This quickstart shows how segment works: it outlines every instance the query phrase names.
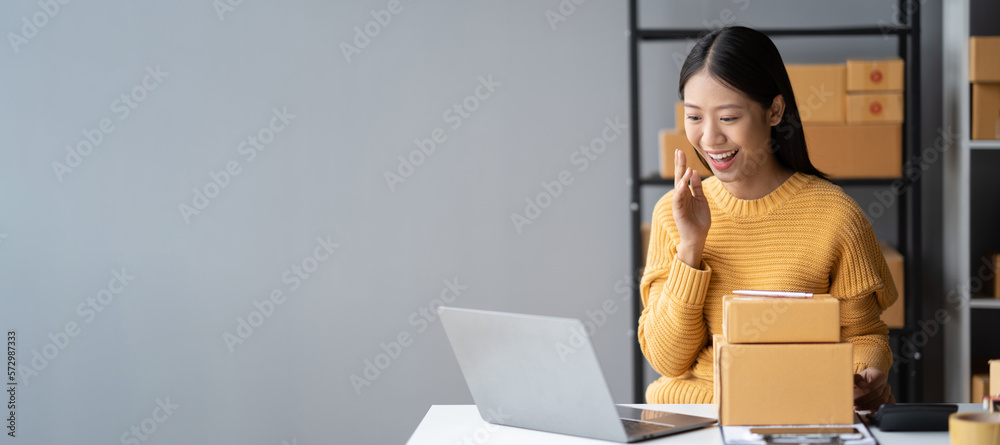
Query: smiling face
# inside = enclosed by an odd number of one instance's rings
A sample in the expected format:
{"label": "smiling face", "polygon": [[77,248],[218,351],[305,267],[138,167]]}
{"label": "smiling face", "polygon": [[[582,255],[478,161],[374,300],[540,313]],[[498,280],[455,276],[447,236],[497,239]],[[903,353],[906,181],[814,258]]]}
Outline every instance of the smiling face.
{"label": "smiling face", "polygon": [[709,164],[714,174],[734,196],[743,199],[754,199],[764,196],[786,180],[792,172],[780,164],[770,147],[771,127],[779,123],[784,109],[784,101],[779,94],[770,108],[766,109],[742,93],[723,84],[711,76],[704,69],[689,78],[684,88],[685,131],[690,143]]}

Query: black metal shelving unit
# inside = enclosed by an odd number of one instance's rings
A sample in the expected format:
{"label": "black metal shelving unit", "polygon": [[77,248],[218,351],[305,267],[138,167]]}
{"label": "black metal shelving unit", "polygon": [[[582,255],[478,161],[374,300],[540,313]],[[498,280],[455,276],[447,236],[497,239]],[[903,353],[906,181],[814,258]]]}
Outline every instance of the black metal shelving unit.
{"label": "black metal shelving unit", "polygon": [[[874,36],[891,36],[898,39],[898,56],[904,60],[904,93],[903,158],[899,161],[905,165],[905,161],[919,155],[920,127],[920,5],[909,0],[899,0],[899,9],[904,15],[904,23],[892,26],[758,29],[771,37]],[[673,181],[655,176],[641,177],[641,141],[639,57],[639,45],[644,42],[691,39],[701,37],[708,29],[639,29],[638,24],[638,0],[629,0],[630,127],[631,133],[630,165],[632,270],[640,270],[642,260],[641,256],[642,188],[648,186],[671,186]],[[890,329],[890,345],[897,355],[902,339],[913,334],[916,321],[921,319],[923,303],[920,278],[921,232],[921,209],[919,172],[909,172],[904,168],[902,181],[905,192],[899,201],[898,249],[905,258],[905,329]],[[916,347],[916,354],[907,354],[907,363],[899,363],[889,377],[898,402],[915,402],[923,400],[922,363],[922,348]],[[633,342],[634,402],[644,403],[645,380],[643,371],[645,359],[637,342]],[[901,178],[875,178],[834,180],[841,187],[864,186],[888,186]],[[633,321],[637,324],[641,311],[639,288],[633,288]]]}

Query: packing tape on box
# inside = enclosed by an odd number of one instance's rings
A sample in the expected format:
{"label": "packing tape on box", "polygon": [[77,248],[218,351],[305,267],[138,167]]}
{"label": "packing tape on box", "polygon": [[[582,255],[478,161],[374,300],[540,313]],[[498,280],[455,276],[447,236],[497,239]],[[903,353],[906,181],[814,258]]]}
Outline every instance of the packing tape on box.
{"label": "packing tape on box", "polygon": [[1000,413],[968,412],[961,412],[949,415],[949,433],[951,444],[956,445],[1000,445]]}

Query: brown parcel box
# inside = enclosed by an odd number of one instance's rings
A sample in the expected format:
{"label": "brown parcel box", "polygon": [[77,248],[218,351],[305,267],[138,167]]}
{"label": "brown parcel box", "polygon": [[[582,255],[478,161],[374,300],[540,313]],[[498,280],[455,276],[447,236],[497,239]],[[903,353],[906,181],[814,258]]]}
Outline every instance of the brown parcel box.
{"label": "brown parcel box", "polygon": [[902,123],[904,119],[903,106],[903,97],[901,93],[888,93],[880,94],[858,93],[846,95],[846,120],[848,124],[890,123]]}
{"label": "brown parcel box", "polygon": [[970,68],[969,72],[970,82],[1000,82],[1000,42],[1000,36],[974,36],[970,38]]}
{"label": "brown parcel box", "polygon": [[788,74],[799,111],[802,122],[825,123],[845,123],[844,103],[846,83],[846,69],[844,64],[834,64],[832,65],[786,65],[786,70]]}
{"label": "brown parcel box", "polygon": [[643,222],[640,227],[641,247],[641,267],[644,267],[648,254],[648,247],[650,238],[651,230],[651,223],[647,222]]}
{"label": "brown parcel box", "polygon": [[847,92],[882,91],[902,91],[904,87],[904,63],[901,58],[880,60],[848,59],[846,63],[847,75]]}
{"label": "brown parcel box", "polygon": [[1000,254],[994,254],[992,260],[993,258],[994,278],[994,292],[993,297],[1000,300]]}
{"label": "brown parcel box", "polygon": [[900,124],[844,125],[814,125],[803,126],[810,159],[816,168],[834,178],[902,178],[902,133]]}
{"label": "brown parcel box", "polygon": [[838,343],[788,344],[728,344],[721,335],[715,335],[714,340],[714,397],[720,425],[784,425],[853,424],[853,344],[846,342]]}
{"label": "brown parcel box", "polygon": [[685,123],[686,117],[682,100],[675,103],[675,131],[681,133],[685,133]]}
{"label": "brown parcel box", "polygon": [[990,368],[990,395],[1000,395],[1000,360],[992,360],[989,362]]}
{"label": "brown parcel box", "polygon": [[975,140],[989,140],[1000,139],[1000,83],[983,84],[977,83],[972,85],[972,133],[971,138]]}
{"label": "brown parcel box", "polygon": [[787,298],[727,295],[723,297],[723,334],[727,342],[732,344],[745,343],[835,343],[840,341],[840,301],[826,294],[807,298]]}
{"label": "brown parcel box", "polygon": [[983,398],[989,394],[990,377],[989,374],[974,374],[972,377],[972,394],[971,403],[983,403]]}
{"label": "brown parcel box", "polygon": [[905,266],[904,258],[898,251],[886,243],[881,242],[880,247],[890,271],[893,281],[897,290],[898,296],[896,302],[884,311],[881,315],[881,319],[890,328],[903,328],[905,325],[905,311],[904,264]]}
{"label": "brown parcel box", "polygon": [[704,166],[698,157],[694,148],[690,143],[684,133],[668,130],[662,130],[660,133],[660,174],[662,178],[674,179],[674,150],[680,149],[685,152],[688,166],[693,168],[704,178],[713,174],[708,168]]}

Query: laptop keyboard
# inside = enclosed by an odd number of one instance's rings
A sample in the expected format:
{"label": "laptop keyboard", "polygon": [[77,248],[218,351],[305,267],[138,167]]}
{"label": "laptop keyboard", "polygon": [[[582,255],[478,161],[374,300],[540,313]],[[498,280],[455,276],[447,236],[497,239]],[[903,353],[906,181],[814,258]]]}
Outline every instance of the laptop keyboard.
{"label": "laptop keyboard", "polygon": [[645,422],[641,422],[628,419],[621,419],[626,432],[629,438],[638,437],[644,437],[655,434],[661,433],[670,428],[666,426]]}

